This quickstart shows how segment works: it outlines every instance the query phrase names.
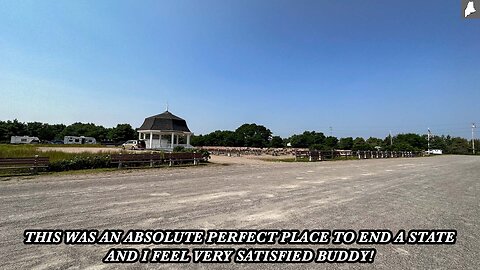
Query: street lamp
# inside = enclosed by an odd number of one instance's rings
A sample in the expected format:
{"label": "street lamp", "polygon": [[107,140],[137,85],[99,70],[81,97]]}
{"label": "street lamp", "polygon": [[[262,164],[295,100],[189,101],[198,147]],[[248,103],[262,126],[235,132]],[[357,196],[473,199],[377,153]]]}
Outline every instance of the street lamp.
{"label": "street lamp", "polygon": [[475,123],[472,123],[472,148],[474,156],[475,154],[475,144],[474,140],[475,140],[474,134],[474,130],[476,127]]}
{"label": "street lamp", "polygon": [[428,129],[427,139],[428,143],[428,149],[427,153],[430,154],[430,142],[431,132],[429,128]]}

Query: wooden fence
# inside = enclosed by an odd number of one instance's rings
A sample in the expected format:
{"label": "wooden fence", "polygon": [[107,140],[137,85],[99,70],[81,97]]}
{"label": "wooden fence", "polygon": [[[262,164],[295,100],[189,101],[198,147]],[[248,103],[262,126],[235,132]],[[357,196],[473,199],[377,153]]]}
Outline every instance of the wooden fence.
{"label": "wooden fence", "polygon": [[197,165],[203,158],[202,153],[159,153],[151,152],[153,153],[131,154],[117,154],[109,156],[112,164],[118,164],[118,169],[127,164],[149,164],[151,168],[157,165],[167,164],[170,166],[177,164],[182,164],[188,162],[193,162],[194,165]]}
{"label": "wooden fence", "polygon": [[421,151],[357,151],[343,150],[321,151],[315,151],[301,150],[294,153],[296,161],[302,159],[307,159],[310,161],[319,161],[337,159],[375,159],[398,158],[409,158],[416,157],[425,156],[425,152]]}
{"label": "wooden fence", "polygon": [[237,157],[244,155],[254,155],[258,156],[262,155],[281,156],[294,156],[296,160],[307,159],[310,161],[319,161],[343,158],[348,159],[356,158],[357,159],[370,159],[412,157],[424,156],[426,152],[420,151],[364,151],[342,150],[319,151],[295,148],[262,148],[240,147],[200,147],[200,148],[208,151],[213,155],[219,155]]}

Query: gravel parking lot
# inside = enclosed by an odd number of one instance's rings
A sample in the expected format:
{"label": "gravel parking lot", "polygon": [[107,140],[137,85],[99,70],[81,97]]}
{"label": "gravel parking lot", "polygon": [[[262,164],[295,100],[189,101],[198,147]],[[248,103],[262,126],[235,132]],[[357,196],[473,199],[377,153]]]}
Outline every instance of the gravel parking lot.
{"label": "gravel parking lot", "polygon": [[[327,268],[430,269],[480,269],[479,250],[480,158],[467,156],[442,156],[427,158],[394,159],[305,163],[259,162],[247,162],[243,164],[199,166],[195,167],[142,170],[128,170],[85,175],[41,176],[30,179],[13,179],[0,182],[0,241],[2,246],[0,256],[0,269],[69,269],[204,268],[295,269],[299,267],[317,269]],[[395,231],[402,229],[454,229],[458,230],[457,243],[450,246],[374,245],[378,252],[373,265],[348,264],[327,264],[277,265],[265,264],[238,265],[234,264],[204,265],[193,264],[181,265],[106,265],[101,261],[110,246],[23,245],[23,232],[27,229],[142,229],[339,229],[388,229]]]}

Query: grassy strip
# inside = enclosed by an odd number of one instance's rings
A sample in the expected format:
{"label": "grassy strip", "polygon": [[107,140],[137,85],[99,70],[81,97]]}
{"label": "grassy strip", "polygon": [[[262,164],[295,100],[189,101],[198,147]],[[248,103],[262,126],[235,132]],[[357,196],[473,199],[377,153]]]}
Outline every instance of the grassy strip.
{"label": "grassy strip", "polygon": [[[74,153],[70,153],[59,151],[40,151],[37,147],[39,145],[10,145],[4,144],[0,146],[0,158],[12,158],[33,157],[37,155],[43,157],[49,157],[50,165],[47,171],[53,171],[57,172],[62,171],[89,169],[108,168],[112,167],[109,156],[110,152],[102,152],[94,153],[88,152]],[[13,172],[8,170],[2,169],[0,171],[0,175],[4,175],[10,173],[14,173],[29,172],[29,169],[15,169]],[[43,169],[39,169],[40,172],[45,170]]]}
{"label": "grassy strip", "polygon": [[36,155],[49,158],[50,162],[54,162],[66,160],[70,160],[76,158],[85,158],[106,157],[111,153],[107,152],[90,153],[90,152],[73,153],[69,153],[61,151],[42,151],[38,150],[39,145],[16,145],[0,144],[0,158],[10,158],[33,157]]}
{"label": "grassy strip", "polygon": [[[41,151],[38,149],[39,145],[18,145],[0,144],[0,158],[12,158],[33,157],[36,155],[49,158],[50,164],[48,168],[45,169],[41,168],[37,170],[40,172],[55,172],[78,171],[81,173],[86,170],[112,170],[118,166],[117,164],[112,164],[110,161],[110,154],[115,153],[120,153],[117,151],[102,151],[95,153],[87,152],[71,153],[60,151]],[[25,168],[27,169],[0,169],[0,177],[15,175],[23,175],[31,173],[31,169]],[[146,168],[148,167],[130,164],[129,168],[139,167],[137,168]]]}
{"label": "grassy strip", "polygon": [[39,147],[53,147],[72,148],[113,148],[111,149],[117,148],[113,146],[109,146],[98,144],[36,144],[30,146]]}

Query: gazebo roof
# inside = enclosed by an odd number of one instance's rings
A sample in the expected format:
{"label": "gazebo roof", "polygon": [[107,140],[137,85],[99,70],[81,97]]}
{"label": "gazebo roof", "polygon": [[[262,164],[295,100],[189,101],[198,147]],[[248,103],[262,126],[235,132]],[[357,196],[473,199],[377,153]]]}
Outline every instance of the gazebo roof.
{"label": "gazebo roof", "polygon": [[149,117],[145,119],[142,125],[138,130],[140,131],[145,130],[173,131],[190,132],[190,131],[185,120],[179,117],[174,115],[168,111],[165,111],[164,113]]}

